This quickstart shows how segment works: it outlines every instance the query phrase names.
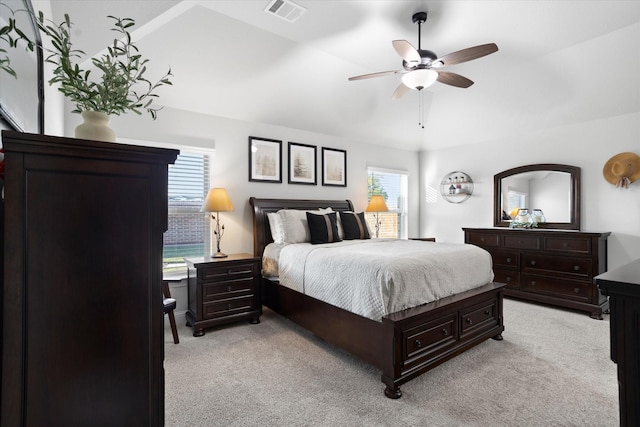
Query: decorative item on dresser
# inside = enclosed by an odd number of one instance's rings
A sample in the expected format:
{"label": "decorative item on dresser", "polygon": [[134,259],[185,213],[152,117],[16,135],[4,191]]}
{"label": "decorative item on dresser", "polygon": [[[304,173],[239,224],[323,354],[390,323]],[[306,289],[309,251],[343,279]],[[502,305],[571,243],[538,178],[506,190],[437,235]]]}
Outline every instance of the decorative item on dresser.
{"label": "decorative item on dresser", "polygon": [[164,329],[162,278],[163,233],[167,228],[167,165],[175,161],[179,151],[3,131],[2,140],[6,152],[5,209],[6,229],[4,235],[5,264],[2,309],[5,322],[2,336],[4,353],[2,363],[1,426],[38,425],[118,425],[159,426],[164,422],[164,380],[163,361]]}
{"label": "decorative item on dresser", "polygon": [[610,322],[611,340],[611,358],[618,366],[619,399],[620,407],[620,426],[640,426],[640,323],[638,317],[640,310],[640,258],[630,263],[608,272],[596,276],[595,281],[604,294],[610,296],[611,312]]}
{"label": "decorative item on dresser", "polygon": [[495,281],[505,283],[505,296],[555,305],[588,312],[593,318],[602,319],[602,314],[609,306],[607,298],[599,292],[592,279],[607,270],[607,239],[610,232],[588,232],[557,230],[510,229],[494,228],[485,229],[475,228],[464,228],[465,242],[479,246],[491,253],[494,265]]}
{"label": "decorative item on dresser", "polygon": [[193,327],[193,336],[198,337],[205,335],[204,328],[249,319],[250,323],[257,324],[262,313],[261,290],[260,286],[261,268],[260,258],[241,253],[242,254],[232,254],[225,258],[215,258],[211,260],[200,258],[186,258],[188,269],[188,310],[186,314],[187,326]]}

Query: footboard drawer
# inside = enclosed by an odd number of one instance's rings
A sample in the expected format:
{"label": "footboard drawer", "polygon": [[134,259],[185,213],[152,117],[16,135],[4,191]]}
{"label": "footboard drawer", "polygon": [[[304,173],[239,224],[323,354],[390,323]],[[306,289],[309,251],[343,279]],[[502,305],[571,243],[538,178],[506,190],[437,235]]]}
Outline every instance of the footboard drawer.
{"label": "footboard drawer", "polygon": [[493,299],[474,306],[467,310],[460,312],[460,317],[461,339],[477,331],[482,332],[491,327],[498,324],[499,320],[499,315],[497,307],[497,300]]}
{"label": "footboard drawer", "polygon": [[446,346],[455,344],[457,339],[458,321],[455,313],[439,319],[410,328],[403,332],[403,353],[402,358],[406,369],[425,358],[429,358],[431,354],[441,351]]}

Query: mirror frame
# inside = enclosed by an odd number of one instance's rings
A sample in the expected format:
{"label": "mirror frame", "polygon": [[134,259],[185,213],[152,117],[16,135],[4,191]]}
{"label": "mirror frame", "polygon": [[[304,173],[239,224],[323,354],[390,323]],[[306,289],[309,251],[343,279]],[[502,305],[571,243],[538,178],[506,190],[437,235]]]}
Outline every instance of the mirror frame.
{"label": "mirror frame", "polygon": [[580,195],[581,175],[580,168],[574,166],[558,164],[533,164],[509,169],[494,175],[494,227],[509,227],[510,222],[502,220],[502,212],[501,199],[502,189],[501,187],[502,179],[520,173],[536,171],[552,171],[570,173],[570,222],[547,222],[538,224],[538,228],[557,229],[580,230]]}

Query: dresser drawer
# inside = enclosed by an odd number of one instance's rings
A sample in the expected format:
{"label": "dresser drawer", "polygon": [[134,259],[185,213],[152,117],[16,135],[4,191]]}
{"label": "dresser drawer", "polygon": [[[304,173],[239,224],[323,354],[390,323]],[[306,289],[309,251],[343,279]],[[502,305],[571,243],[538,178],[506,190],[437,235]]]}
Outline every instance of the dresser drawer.
{"label": "dresser drawer", "polygon": [[403,360],[405,368],[409,368],[423,358],[427,357],[446,346],[456,343],[457,319],[457,314],[454,313],[440,319],[413,327],[403,332],[404,345],[403,346]]}
{"label": "dresser drawer", "polygon": [[203,301],[212,301],[240,296],[255,293],[255,282],[253,278],[248,279],[240,279],[214,283],[203,284],[202,289],[203,294],[202,295]]}
{"label": "dresser drawer", "polygon": [[555,273],[560,273],[588,278],[591,276],[592,268],[592,260],[585,258],[574,258],[558,256],[552,256],[523,253],[523,272],[535,272],[540,273],[544,272]]}
{"label": "dresser drawer", "polygon": [[527,236],[525,231],[518,231],[510,235],[504,235],[504,247],[520,249],[539,250],[541,247],[540,238],[536,236]]}
{"label": "dresser drawer", "polygon": [[251,310],[255,304],[254,294],[241,297],[233,298],[212,302],[207,302],[203,303],[203,315],[205,319],[209,319],[227,316],[237,313],[242,313]]}
{"label": "dresser drawer", "polygon": [[505,283],[509,289],[510,288],[516,289],[520,287],[520,273],[517,271],[505,269],[495,268],[494,273],[495,275],[494,282]]}
{"label": "dresser drawer", "polygon": [[491,324],[498,324],[496,302],[496,300],[493,300],[480,304],[469,310],[460,313],[461,340],[466,335],[471,333],[475,330],[479,328],[483,330],[486,325]]}
{"label": "dresser drawer", "polygon": [[564,299],[568,299],[583,302],[590,302],[592,295],[593,285],[589,283],[540,276],[526,275],[523,276],[522,290],[534,293],[553,296]]}
{"label": "dresser drawer", "polygon": [[499,251],[491,250],[490,252],[492,256],[493,266],[504,269],[518,269],[520,266],[520,252],[503,251]]}
{"label": "dresser drawer", "polygon": [[225,264],[212,266],[204,268],[200,268],[197,272],[201,281],[217,281],[234,279],[249,278],[253,277],[255,273],[254,270],[260,263],[250,262],[245,263]]}
{"label": "dresser drawer", "polygon": [[549,237],[544,238],[544,250],[551,252],[562,252],[586,254],[591,254],[591,243],[590,239],[582,238],[571,238],[563,237],[561,238]]}
{"label": "dresser drawer", "polygon": [[487,233],[467,232],[467,243],[476,245],[482,247],[500,247],[500,235],[498,234]]}

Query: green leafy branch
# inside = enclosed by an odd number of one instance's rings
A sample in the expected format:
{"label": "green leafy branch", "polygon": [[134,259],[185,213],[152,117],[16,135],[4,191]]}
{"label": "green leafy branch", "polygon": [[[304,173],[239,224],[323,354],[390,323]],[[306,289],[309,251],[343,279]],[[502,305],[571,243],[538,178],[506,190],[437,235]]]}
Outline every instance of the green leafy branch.
{"label": "green leafy branch", "polygon": [[95,58],[91,58],[91,62],[102,74],[97,81],[90,80],[91,70],[84,70],[77,64],[86,53],[73,48],[71,37],[71,22],[68,14],[64,14],[64,21],[59,24],[45,18],[43,13],[39,12],[36,21],[40,31],[49,37],[53,49],[44,48],[49,54],[44,60],[55,66],[53,73],[54,77],[49,80],[49,84],[59,84],[59,91],[75,103],[76,107],[72,112],[78,113],[89,110],[101,112],[111,115],[118,115],[130,111],[140,115],[144,109],[155,119],[160,108],[156,108],[152,102],[159,97],[154,91],[164,85],[171,85],[171,69],[159,80],[152,82],[145,77],[148,59],[143,59],[131,37],[130,30],[136,23],[133,19],[107,16],[115,21],[113,30],[120,34],[107,49],[107,53]]}
{"label": "green leafy branch", "polygon": [[[7,49],[3,48],[3,44],[7,44],[9,48],[14,48],[18,47],[19,42],[22,41],[25,43],[28,50],[33,51],[35,45],[25,34],[21,29],[17,27],[15,19],[9,16],[7,25],[0,27],[0,71],[3,71],[17,79],[17,75],[15,71],[11,66],[11,63]],[[0,5],[6,7],[14,16],[15,12],[5,4],[0,3]]]}

